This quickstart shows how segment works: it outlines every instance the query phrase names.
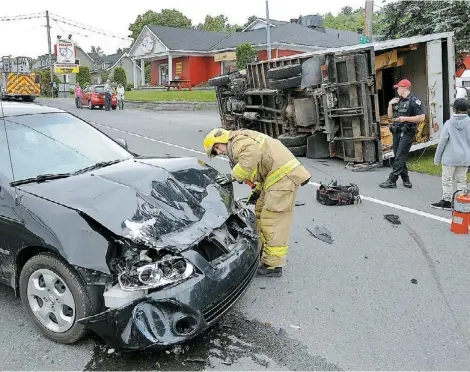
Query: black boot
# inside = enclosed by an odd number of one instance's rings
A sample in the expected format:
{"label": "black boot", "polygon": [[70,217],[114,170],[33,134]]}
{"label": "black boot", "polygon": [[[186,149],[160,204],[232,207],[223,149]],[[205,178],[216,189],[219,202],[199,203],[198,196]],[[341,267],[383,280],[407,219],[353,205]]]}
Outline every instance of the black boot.
{"label": "black boot", "polygon": [[405,188],[412,188],[412,184],[409,179],[405,179],[407,180],[403,180],[403,184]]}
{"label": "black boot", "polygon": [[268,277],[281,277],[282,275],[282,267],[269,267],[263,264],[261,264],[257,271],[257,276]]}
{"label": "black boot", "polygon": [[379,185],[382,188],[395,188],[397,187],[396,182],[392,182],[392,181],[388,179],[389,180],[387,180]]}

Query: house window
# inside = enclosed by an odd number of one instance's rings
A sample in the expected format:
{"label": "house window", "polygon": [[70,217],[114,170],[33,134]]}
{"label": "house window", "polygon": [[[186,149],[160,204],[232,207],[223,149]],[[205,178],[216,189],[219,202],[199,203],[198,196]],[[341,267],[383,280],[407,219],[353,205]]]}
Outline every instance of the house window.
{"label": "house window", "polygon": [[98,70],[99,66],[96,62],[94,65],[94,69],[97,70]]}
{"label": "house window", "polygon": [[237,69],[236,66],[236,61],[223,61],[222,73],[224,74],[232,72]]}
{"label": "house window", "polygon": [[80,65],[80,60],[78,59],[76,59],[75,62],[76,65]]}

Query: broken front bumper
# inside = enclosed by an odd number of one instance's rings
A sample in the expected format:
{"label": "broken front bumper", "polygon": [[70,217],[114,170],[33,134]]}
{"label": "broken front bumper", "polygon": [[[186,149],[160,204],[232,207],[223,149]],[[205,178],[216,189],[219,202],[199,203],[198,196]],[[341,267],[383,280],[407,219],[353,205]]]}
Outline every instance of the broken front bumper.
{"label": "broken front bumper", "polygon": [[197,274],[187,280],[151,293],[120,308],[111,309],[97,315],[79,320],[79,323],[86,325],[105,341],[108,345],[117,349],[130,349],[139,350],[151,347],[166,346],[179,343],[192,338],[205,330],[215,323],[244,293],[255,275],[259,262],[258,242],[242,237],[231,249],[229,254],[210,262],[195,250],[186,250],[183,254],[197,269]]}

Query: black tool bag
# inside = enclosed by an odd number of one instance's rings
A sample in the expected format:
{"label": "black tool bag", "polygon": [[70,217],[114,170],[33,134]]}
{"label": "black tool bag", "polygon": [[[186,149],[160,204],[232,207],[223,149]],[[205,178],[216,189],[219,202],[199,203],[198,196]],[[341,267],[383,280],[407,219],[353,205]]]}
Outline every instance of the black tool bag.
{"label": "black tool bag", "polygon": [[352,183],[345,186],[337,184],[337,180],[327,185],[321,184],[317,191],[316,199],[320,203],[327,206],[350,205],[361,203],[362,201],[360,197],[359,189],[357,185]]}

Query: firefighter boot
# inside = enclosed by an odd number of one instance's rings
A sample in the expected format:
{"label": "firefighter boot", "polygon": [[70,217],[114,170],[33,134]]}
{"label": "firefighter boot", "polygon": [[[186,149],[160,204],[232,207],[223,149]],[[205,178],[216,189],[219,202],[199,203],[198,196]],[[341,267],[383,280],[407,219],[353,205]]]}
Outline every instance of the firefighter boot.
{"label": "firefighter boot", "polygon": [[395,188],[397,187],[396,182],[394,182],[389,179],[379,185],[382,188]]}
{"label": "firefighter boot", "polygon": [[261,264],[258,269],[257,272],[257,276],[264,277],[281,277],[282,275],[282,267],[269,267],[264,264]]}

